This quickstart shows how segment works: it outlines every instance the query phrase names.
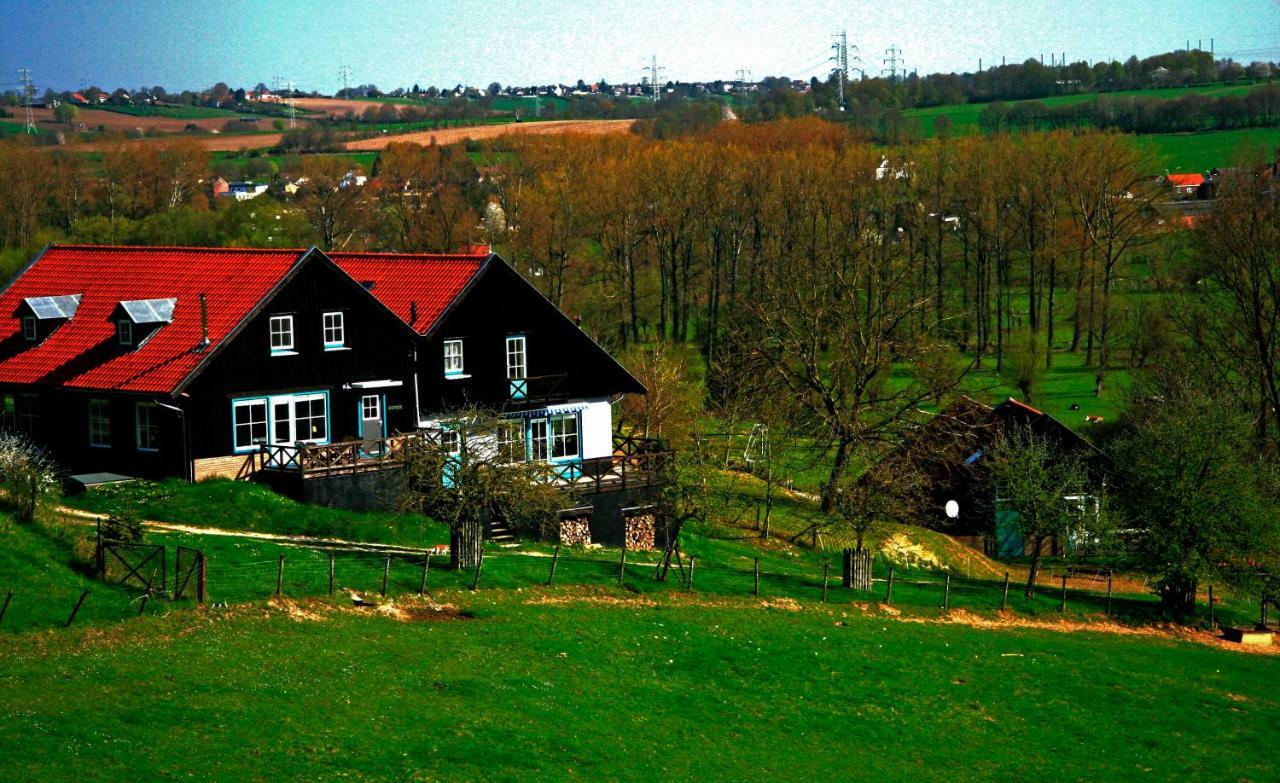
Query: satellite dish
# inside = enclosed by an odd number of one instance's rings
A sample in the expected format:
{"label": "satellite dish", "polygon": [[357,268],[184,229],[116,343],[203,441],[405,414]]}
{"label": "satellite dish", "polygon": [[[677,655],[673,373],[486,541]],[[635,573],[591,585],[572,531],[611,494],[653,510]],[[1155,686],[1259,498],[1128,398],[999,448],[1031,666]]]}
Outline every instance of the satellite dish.
{"label": "satellite dish", "polygon": [[960,511],[958,502],[954,500],[948,500],[945,505],[945,513],[948,518],[955,519],[959,517],[959,513]]}

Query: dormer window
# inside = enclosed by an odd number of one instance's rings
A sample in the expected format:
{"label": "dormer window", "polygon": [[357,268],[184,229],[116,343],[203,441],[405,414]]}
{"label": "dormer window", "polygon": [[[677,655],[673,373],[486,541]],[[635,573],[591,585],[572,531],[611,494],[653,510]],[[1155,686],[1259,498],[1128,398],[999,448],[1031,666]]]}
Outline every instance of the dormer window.
{"label": "dormer window", "polygon": [[281,315],[279,316],[271,316],[269,320],[270,350],[273,355],[294,355],[294,324],[292,315]]}
{"label": "dormer window", "polygon": [[30,297],[23,299],[22,328],[23,339],[30,342],[35,342],[47,336],[60,325],[74,316],[81,300],[81,294],[54,296]]}
{"label": "dormer window", "polygon": [[131,348],[140,346],[155,332],[166,324],[172,322],[177,299],[172,298],[167,299],[150,299],[121,301],[116,311],[116,332],[118,345],[124,348]]}

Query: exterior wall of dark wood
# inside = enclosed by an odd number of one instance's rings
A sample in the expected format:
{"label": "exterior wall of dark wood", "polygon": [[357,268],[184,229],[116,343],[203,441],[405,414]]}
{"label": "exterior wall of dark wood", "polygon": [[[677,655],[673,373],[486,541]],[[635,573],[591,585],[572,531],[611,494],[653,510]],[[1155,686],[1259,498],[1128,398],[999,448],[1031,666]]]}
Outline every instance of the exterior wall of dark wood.
{"label": "exterior wall of dark wood", "polygon": [[[182,431],[179,425],[179,415],[176,411],[160,407],[153,409],[160,432],[159,450],[146,452],[137,447],[135,423],[136,403],[171,402],[164,396],[47,389],[33,391],[18,387],[0,389],[0,393],[18,396],[20,407],[27,400],[34,402],[38,415],[35,430],[27,433],[34,442],[46,448],[62,469],[69,473],[93,472],[110,472],[150,478],[185,475]],[[110,432],[109,447],[89,446],[89,400],[106,400],[109,407]]]}
{"label": "exterior wall of dark wood", "polygon": [[[313,258],[254,315],[241,332],[214,357],[186,391],[182,403],[192,422],[193,455],[195,459],[232,454],[232,399],[311,391],[329,392],[329,441],[336,442],[360,437],[358,406],[361,396],[374,393],[385,398],[384,413],[388,434],[416,428],[412,399],[411,367],[415,335],[396,317],[369,296],[354,281],[325,258]],[[275,315],[293,315],[295,355],[271,355],[269,321]],[[344,312],[345,350],[325,350],[322,329],[323,312]],[[402,386],[365,390],[347,387],[352,383],[378,380],[400,381]]]}
{"label": "exterior wall of dark wood", "polygon": [[[643,393],[643,388],[587,335],[506,264],[494,258],[420,346],[417,362],[420,406],[424,417],[468,404],[500,410],[529,406],[511,400],[506,373],[506,336],[520,334],[527,336],[528,375],[535,379],[529,388],[532,396],[539,394],[537,378],[565,374],[566,382],[559,395],[567,399],[601,398],[624,392]],[[444,377],[444,341],[462,338],[464,349],[464,374],[471,377],[455,380]]]}

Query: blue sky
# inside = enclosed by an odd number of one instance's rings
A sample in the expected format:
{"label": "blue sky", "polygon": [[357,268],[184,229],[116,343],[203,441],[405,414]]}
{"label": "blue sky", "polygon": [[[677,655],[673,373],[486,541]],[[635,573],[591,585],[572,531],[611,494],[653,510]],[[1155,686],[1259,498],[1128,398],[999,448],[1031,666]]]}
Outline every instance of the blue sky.
{"label": "blue sky", "polygon": [[543,2],[532,0],[384,0],[380,2],[303,2],[299,0],[79,0],[3,0],[4,16],[0,28],[0,87],[12,87],[18,67],[31,67],[37,88],[69,89],[91,84],[106,88],[160,84],[169,89],[205,87],[217,81],[247,87],[282,75],[304,89],[331,92],[341,86],[340,66],[350,65],[352,83],[374,83],[381,87],[468,84],[638,80],[651,55],[656,55],[667,79],[731,79],[739,67],[759,78],[769,74],[804,78],[824,72],[832,33],[844,27],[869,72],[879,72],[887,47],[899,46],[908,69],[975,71],[980,57],[986,65],[1065,52],[1068,60],[1142,56],[1214,39],[1217,52],[1247,62],[1254,59],[1280,60],[1280,4],[1274,0],[1144,0],[1101,2],[1082,0],[1028,0],[1024,2],[893,0],[614,0]]}

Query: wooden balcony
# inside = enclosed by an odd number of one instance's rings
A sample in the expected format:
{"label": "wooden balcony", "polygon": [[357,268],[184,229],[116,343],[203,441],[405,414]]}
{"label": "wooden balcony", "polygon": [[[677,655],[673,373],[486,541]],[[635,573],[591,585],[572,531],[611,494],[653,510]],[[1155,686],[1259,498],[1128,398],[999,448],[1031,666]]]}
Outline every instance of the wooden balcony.
{"label": "wooden balcony", "polygon": [[561,374],[534,376],[506,381],[509,400],[508,407],[518,408],[537,407],[566,402],[569,398],[568,374]]}
{"label": "wooden balcony", "polygon": [[[438,443],[438,431],[425,430],[368,441],[355,441],[331,444],[263,445],[260,451],[247,454],[236,479],[248,480],[261,473],[283,474],[305,479],[355,474],[397,468],[403,465],[407,453],[417,446]],[[552,470],[553,481],[564,490],[584,494],[661,486],[671,481],[675,453],[659,441],[615,436],[613,456],[555,465]]]}

